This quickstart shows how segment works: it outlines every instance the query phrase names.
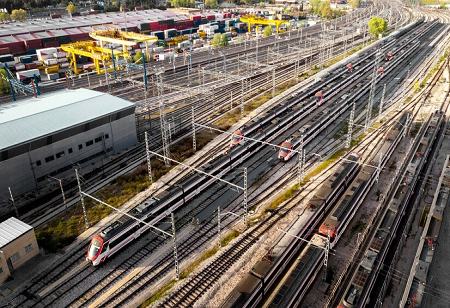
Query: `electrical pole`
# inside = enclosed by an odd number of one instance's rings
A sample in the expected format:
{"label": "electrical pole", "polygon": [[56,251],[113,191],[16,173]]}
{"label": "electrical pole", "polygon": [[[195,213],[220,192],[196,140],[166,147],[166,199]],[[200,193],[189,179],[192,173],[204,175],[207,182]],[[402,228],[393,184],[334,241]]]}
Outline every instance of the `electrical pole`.
{"label": "electrical pole", "polygon": [[172,235],[173,240],[174,254],[174,259],[176,274],[176,278],[178,281],[179,277],[179,267],[177,251],[176,236],[175,221],[174,214],[172,211],[171,215],[172,229],[173,237]]}
{"label": "electrical pole", "polygon": [[218,246],[220,250],[221,248],[221,220],[220,215],[221,217],[220,210],[220,206],[219,206],[217,211],[218,213]]}
{"label": "electrical pole", "polygon": [[84,197],[82,193],[80,178],[79,174],[78,169],[75,169],[76,176],[79,190],[81,203],[82,205],[83,212],[85,221],[86,229],[87,229],[90,227],[87,215],[86,207],[85,206]]}
{"label": "electrical pole", "polygon": [[368,133],[368,128],[369,128],[372,110],[376,86],[378,68],[380,59],[382,54],[380,50],[378,50],[376,54],[375,64],[374,64],[372,76],[370,92],[369,96],[369,100],[367,108],[366,118],[365,119],[364,132]]}
{"label": "electrical pole", "polygon": [[324,261],[324,266],[323,277],[322,281],[325,282],[327,277],[327,269],[328,259],[330,247],[330,230],[328,230],[327,240],[326,245]]}
{"label": "electrical pole", "polygon": [[11,201],[16,213],[17,218],[21,218],[19,216],[18,210],[15,203],[12,192],[10,187],[8,187],[9,193],[10,193]]}
{"label": "electrical pole", "polygon": [[379,107],[379,120],[381,120],[383,106],[385,97],[386,85],[387,84],[384,84],[383,89],[382,95]]}
{"label": "electrical pole", "polygon": [[248,208],[247,200],[248,202],[247,195],[247,167],[244,167],[244,200],[243,198],[244,206],[244,223],[247,227],[248,226],[247,217]]}
{"label": "electrical pole", "polygon": [[192,106],[192,121],[193,137],[193,148],[195,154],[196,151],[196,136],[195,123],[195,119],[194,106]]}
{"label": "electrical pole", "polygon": [[163,109],[163,102],[161,99],[159,106],[160,116],[161,132],[162,138],[162,142],[164,157],[165,164],[166,166],[170,166],[170,161],[165,158],[170,156],[169,149],[167,131],[166,125],[165,116]]}
{"label": "electrical pole", "polygon": [[275,73],[275,67],[272,72],[272,98],[275,97],[275,75],[276,71]]}
{"label": "electrical pole", "polygon": [[151,185],[153,184],[152,177],[151,164],[149,148],[148,134],[149,133],[145,132],[145,136],[146,150],[147,162],[148,168],[148,172],[149,180]]}
{"label": "electrical pole", "polygon": [[244,90],[244,80],[242,80],[241,83],[241,116],[243,119],[245,115],[244,113],[245,109],[244,111],[244,95],[245,97]]}
{"label": "electrical pole", "polygon": [[351,110],[349,123],[347,135],[345,147],[348,148],[350,148],[352,136],[352,132],[354,123],[355,103],[354,101],[353,103],[352,110]]}

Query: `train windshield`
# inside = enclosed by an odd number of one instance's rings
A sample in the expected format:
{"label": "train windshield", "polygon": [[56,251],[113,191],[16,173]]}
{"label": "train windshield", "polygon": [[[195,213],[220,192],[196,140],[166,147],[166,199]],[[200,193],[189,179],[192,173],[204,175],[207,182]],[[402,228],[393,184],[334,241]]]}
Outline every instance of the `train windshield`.
{"label": "train windshield", "polygon": [[90,259],[91,259],[97,256],[98,253],[102,244],[102,243],[99,239],[95,238],[94,237],[89,248],[88,257]]}
{"label": "train windshield", "polygon": [[232,144],[235,145],[239,143],[241,141],[242,137],[242,133],[239,131],[235,131],[232,136]]}
{"label": "train windshield", "polygon": [[287,142],[283,142],[280,149],[280,156],[285,157],[289,154],[290,150],[291,144]]}

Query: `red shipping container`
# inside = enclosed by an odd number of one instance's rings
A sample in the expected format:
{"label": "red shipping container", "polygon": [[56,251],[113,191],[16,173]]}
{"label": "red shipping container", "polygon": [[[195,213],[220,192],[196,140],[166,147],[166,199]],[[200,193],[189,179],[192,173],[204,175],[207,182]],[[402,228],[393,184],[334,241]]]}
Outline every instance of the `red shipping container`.
{"label": "red shipping container", "polygon": [[36,69],[37,67],[38,66],[34,63],[28,63],[30,64],[25,64],[26,71],[27,70]]}
{"label": "red shipping container", "polygon": [[166,30],[169,28],[167,24],[162,24],[161,23],[160,28],[161,31]]}
{"label": "red shipping container", "polygon": [[196,20],[200,20],[201,18],[201,16],[199,15],[192,15],[194,16],[190,16],[190,19],[194,21]]}
{"label": "red shipping container", "polygon": [[10,54],[10,51],[9,47],[4,47],[0,48],[0,55]]}
{"label": "red shipping container", "polygon": [[58,41],[53,41],[49,42],[46,42],[42,45],[46,48],[53,47],[59,47],[60,45]]}
{"label": "red shipping container", "polygon": [[205,17],[209,20],[207,21],[215,20],[215,16],[213,15],[209,15]]}
{"label": "red shipping container", "polygon": [[194,27],[194,22],[191,20],[189,20],[185,22],[185,26],[188,27]]}

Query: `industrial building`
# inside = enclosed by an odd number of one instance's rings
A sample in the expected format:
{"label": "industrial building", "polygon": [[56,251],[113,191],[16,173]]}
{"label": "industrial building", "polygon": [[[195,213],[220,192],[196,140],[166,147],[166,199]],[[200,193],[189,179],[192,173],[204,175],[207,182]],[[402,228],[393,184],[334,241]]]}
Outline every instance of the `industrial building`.
{"label": "industrial building", "polygon": [[135,105],[123,99],[99,92],[85,89],[78,89],[71,91],[62,91],[32,99],[0,109],[0,195],[9,196],[8,186],[14,195],[19,195],[46,183],[48,176],[61,176],[90,163],[133,146],[137,143],[137,139],[134,113]]}
{"label": "industrial building", "polygon": [[4,282],[11,274],[11,272],[19,267],[35,256],[39,253],[39,249],[33,227],[13,217],[0,223],[0,284]]}

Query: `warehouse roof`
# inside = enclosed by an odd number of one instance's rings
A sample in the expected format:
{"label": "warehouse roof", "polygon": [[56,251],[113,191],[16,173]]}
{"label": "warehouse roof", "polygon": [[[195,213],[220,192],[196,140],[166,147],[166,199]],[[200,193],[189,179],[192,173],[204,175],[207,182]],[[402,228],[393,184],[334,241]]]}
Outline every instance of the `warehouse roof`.
{"label": "warehouse roof", "polygon": [[33,229],[33,227],[19,220],[14,217],[12,217],[0,223],[0,248],[5,246],[21,236],[29,231]]}
{"label": "warehouse roof", "polygon": [[[115,13],[88,15],[68,18],[48,19],[19,21],[8,23],[0,23],[0,37],[28,33],[32,33],[60,29],[74,28],[115,23],[124,23],[125,21],[123,13]],[[167,19],[182,20],[188,19],[188,16],[181,13],[170,12],[156,9],[151,10],[135,11],[126,12],[127,22],[135,21],[150,20],[155,21]]]}
{"label": "warehouse roof", "polygon": [[134,107],[134,104],[122,99],[108,94],[86,89],[79,89],[71,91],[64,90],[48,95],[42,96],[37,99],[30,99],[22,103],[14,104],[0,108],[0,151],[21,144],[85,123],[92,121],[106,115],[114,113]]}

